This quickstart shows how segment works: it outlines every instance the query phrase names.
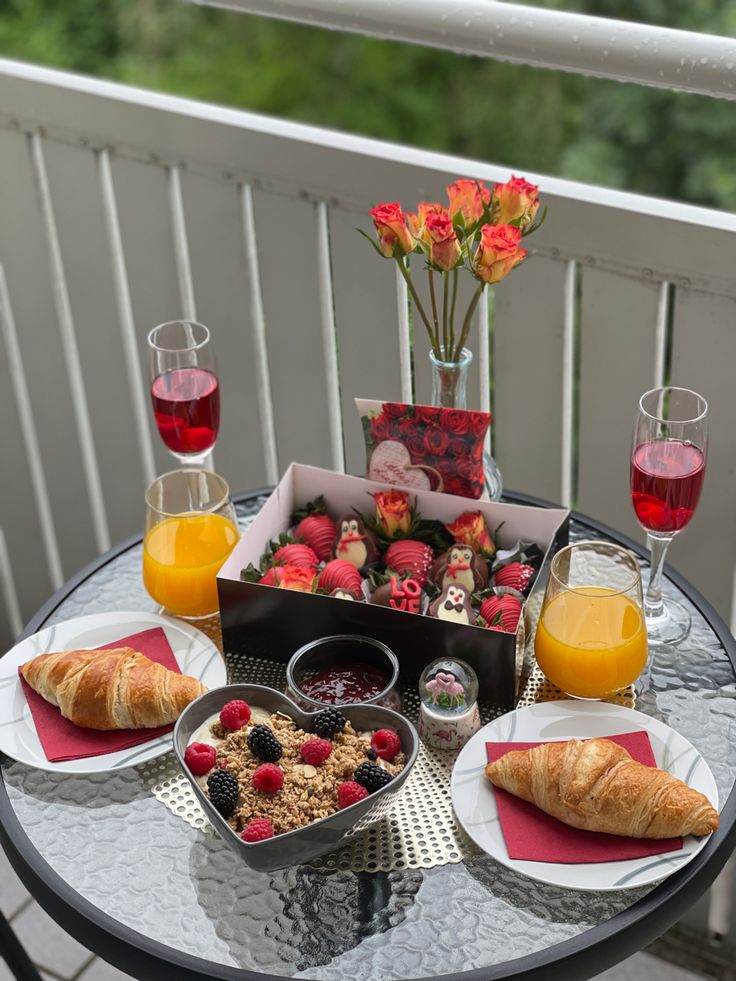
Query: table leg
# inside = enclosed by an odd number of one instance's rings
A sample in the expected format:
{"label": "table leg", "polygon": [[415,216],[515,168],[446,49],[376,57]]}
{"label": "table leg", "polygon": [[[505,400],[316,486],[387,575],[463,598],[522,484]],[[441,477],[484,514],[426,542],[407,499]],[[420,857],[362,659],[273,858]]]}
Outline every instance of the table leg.
{"label": "table leg", "polygon": [[4,960],[17,981],[42,981],[41,977],[5,917],[0,913],[0,955]]}

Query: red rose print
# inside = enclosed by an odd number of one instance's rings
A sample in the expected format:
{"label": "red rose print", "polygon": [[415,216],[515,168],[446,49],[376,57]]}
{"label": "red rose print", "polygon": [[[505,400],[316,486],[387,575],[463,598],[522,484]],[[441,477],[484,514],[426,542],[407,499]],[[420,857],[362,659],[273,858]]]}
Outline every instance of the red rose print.
{"label": "red rose print", "polygon": [[415,412],[417,421],[423,423],[436,423],[442,410],[438,407],[430,406],[416,406]]}
{"label": "red rose print", "polygon": [[445,431],[454,435],[461,435],[467,432],[470,424],[467,411],[462,410],[445,409],[440,416],[440,427]]}
{"label": "red rose print", "polygon": [[407,406],[400,403],[387,402],[383,404],[383,414],[385,414],[388,419],[393,420],[399,419],[405,416],[407,412]]}
{"label": "red rose print", "polygon": [[417,432],[417,426],[416,421],[412,418],[403,417],[399,421],[393,425],[398,429],[399,434],[405,437],[409,437]]}
{"label": "red rose print", "polygon": [[441,430],[432,428],[428,428],[425,432],[424,438],[424,442],[427,452],[440,456],[444,455],[447,449],[449,442],[449,438],[447,434]]}
{"label": "red rose print", "polygon": [[411,434],[406,441],[407,447],[412,457],[415,458],[414,463],[418,459],[422,459],[426,454],[424,439],[420,433]]}
{"label": "red rose print", "polygon": [[475,436],[484,437],[489,425],[489,418],[487,414],[478,412],[470,412],[470,430]]}
{"label": "red rose print", "polygon": [[444,489],[446,493],[462,496],[468,496],[468,484],[463,480],[456,477],[454,478],[448,478],[445,482]]}
{"label": "red rose print", "polygon": [[461,437],[454,437],[450,439],[448,447],[448,455],[455,457],[456,456],[466,453],[468,449],[468,444],[466,440]]}
{"label": "red rose print", "polygon": [[391,435],[389,421],[382,415],[371,420],[371,432],[375,441],[378,442],[385,440]]}
{"label": "red rose print", "polygon": [[456,460],[457,471],[460,477],[468,481],[480,479],[481,473],[478,462],[474,460],[469,456],[465,456]]}

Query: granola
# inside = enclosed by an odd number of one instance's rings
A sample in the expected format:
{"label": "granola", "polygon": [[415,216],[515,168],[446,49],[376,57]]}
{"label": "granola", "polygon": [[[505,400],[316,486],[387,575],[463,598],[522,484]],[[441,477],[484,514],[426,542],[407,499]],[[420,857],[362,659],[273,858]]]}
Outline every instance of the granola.
{"label": "granola", "polygon": [[282,747],[282,754],[277,763],[284,775],[283,787],[275,793],[265,793],[256,789],[252,782],[253,774],[263,761],[255,756],[248,747],[248,737],[253,727],[253,722],[234,732],[227,732],[219,721],[213,721],[210,731],[216,746],[216,767],[222,767],[237,780],[239,792],[236,807],[227,822],[239,834],[253,819],[264,818],[270,821],[275,835],[302,827],[339,810],[338,788],[341,783],[354,780],[356,768],[369,760],[395,777],[405,765],[405,754],[399,753],[389,762],[370,753],[372,732],[356,732],[350,723],[332,737],[332,752],[318,767],[305,763],[299,748],[316,734],[302,731],[288,715],[279,712],[271,715],[265,721]]}

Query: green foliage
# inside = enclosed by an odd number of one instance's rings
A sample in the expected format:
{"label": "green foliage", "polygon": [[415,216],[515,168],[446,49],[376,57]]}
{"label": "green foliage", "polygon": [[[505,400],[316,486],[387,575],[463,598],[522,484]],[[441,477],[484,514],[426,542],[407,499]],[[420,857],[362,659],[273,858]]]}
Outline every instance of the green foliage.
{"label": "green foliage", "polygon": [[[736,180],[731,163],[736,146],[730,103],[524,67],[283,23],[167,0],[0,0],[0,55],[50,65],[215,102],[509,165],[518,173],[545,173],[736,209]],[[538,5],[732,36],[736,30],[736,0],[533,0]]]}

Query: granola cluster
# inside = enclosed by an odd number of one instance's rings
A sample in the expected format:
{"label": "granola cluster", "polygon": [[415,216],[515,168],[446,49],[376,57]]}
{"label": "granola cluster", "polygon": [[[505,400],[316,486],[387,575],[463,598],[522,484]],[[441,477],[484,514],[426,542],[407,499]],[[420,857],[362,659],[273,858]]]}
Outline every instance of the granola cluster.
{"label": "granola cluster", "polygon": [[393,776],[401,772],[406,758],[401,752],[389,762],[369,754],[371,747],[371,732],[355,732],[349,721],[332,738],[332,752],[318,767],[305,763],[299,748],[315,736],[298,728],[290,717],[276,712],[265,721],[282,747],[282,756],[276,763],[283,773],[283,786],[276,793],[265,793],[254,788],[252,780],[254,772],[263,763],[248,748],[248,736],[253,726],[248,725],[234,732],[227,731],[219,721],[211,726],[212,735],[218,740],[216,767],[223,766],[237,781],[239,790],[237,804],[227,821],[238,834],[254,819],[264,818],[271,822],[275,835],[302,827],[339,810],[338,788],[341,783],[354,780],[355,769],[370,759]]}

